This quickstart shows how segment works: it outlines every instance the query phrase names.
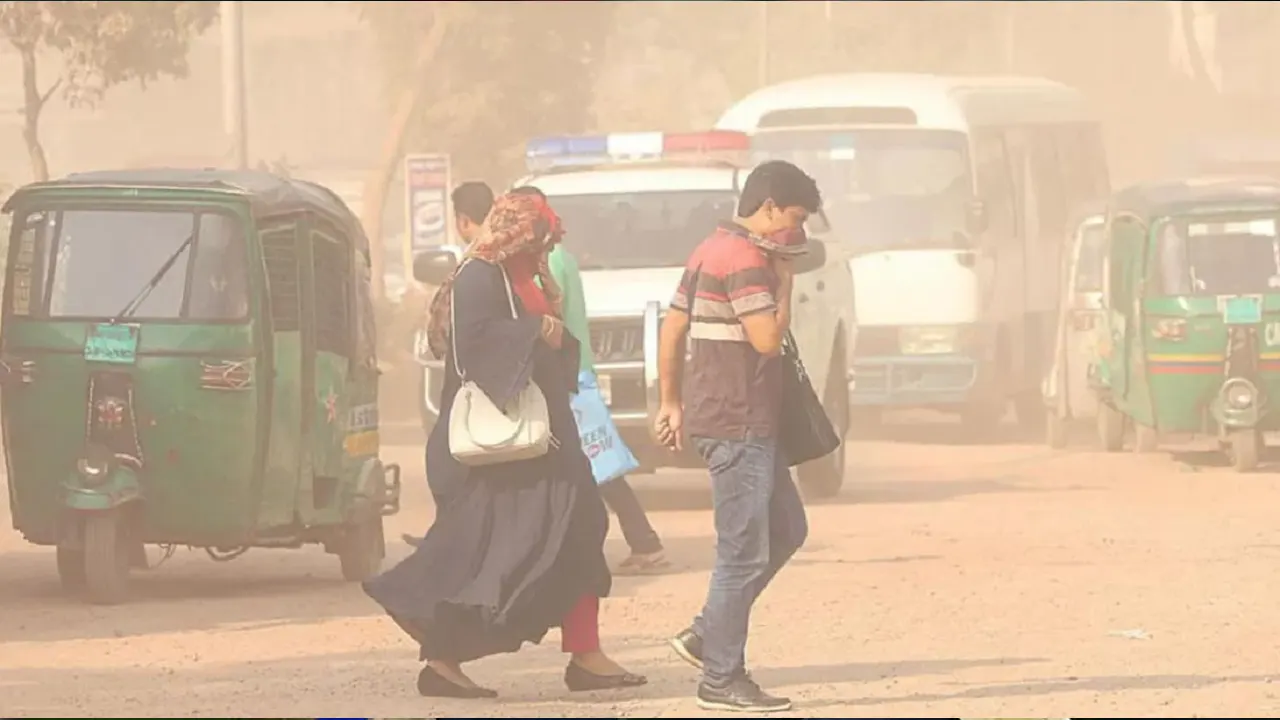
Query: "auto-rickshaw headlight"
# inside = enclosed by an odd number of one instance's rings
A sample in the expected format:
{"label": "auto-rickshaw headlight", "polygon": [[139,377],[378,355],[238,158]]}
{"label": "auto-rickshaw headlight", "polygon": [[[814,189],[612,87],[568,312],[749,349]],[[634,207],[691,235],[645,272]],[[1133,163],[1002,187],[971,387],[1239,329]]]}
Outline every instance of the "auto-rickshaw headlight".
{"label": "auto-rickshaw headlight", "polygon": [[1152,331],[1154,338],[1158,339],[1179,341],[1185,339],[1187,328],[1186,320],[1181,318],[1162,318],[1155,321],[1152,327]]}
{"label": "auto-rickshaw headlight", "polygon": [[1227,381],[1222,390],[1223,396],[1228,406],[1237,410],[1243,410],[1252,407],[1256,401],[1256,390],[1252,383],[1238,378]]}
{"label": "auto-rickshaw headlight", "polygon": [[92,443],[81,458],[77,460],[77,470],[86,486],[92,487],[104,484],[110,478],[114,462],[114,455],[107,449]]}

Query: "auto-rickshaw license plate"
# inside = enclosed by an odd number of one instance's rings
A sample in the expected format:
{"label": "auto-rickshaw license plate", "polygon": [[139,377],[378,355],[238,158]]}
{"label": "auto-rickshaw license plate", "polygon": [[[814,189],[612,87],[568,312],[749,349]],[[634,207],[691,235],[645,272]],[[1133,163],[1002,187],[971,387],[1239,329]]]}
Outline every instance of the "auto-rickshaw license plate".
{"label": "auto-rickshaw license plate", "polygon": [[1262,321],[1262,297],[1258,295],[1243,295],[1220,298],[1220,304],[1223,314],[1223,319],[1226,324],[1230,325],[1249,324],[1247,325],[1257,324]]}
{"label": "auto-rickshaw license plate", "polygon": [[87,361],[114,364],[132,364],[136,363],[139,332],[139,326],[135,324],[123,324],[101,323],[89,327],[86,337],[84,356]]}

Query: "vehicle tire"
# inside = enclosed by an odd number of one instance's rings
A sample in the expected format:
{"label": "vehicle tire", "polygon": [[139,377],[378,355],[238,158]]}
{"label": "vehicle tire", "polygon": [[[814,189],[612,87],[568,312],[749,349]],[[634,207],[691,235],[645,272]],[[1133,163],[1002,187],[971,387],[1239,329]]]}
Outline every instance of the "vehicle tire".
{"label": "vehicle tire", "polygon": [[385,553],[385,539],[382,516],[378,514],[371,514],[362,520],[348,527],[339,554],[342,575],[345,580],[353,582],[361,582],[375,576],[379,573]]}
{"label": "vehicle tire", "polygon": [[84,591],[86,583],[85,560],[85,554],[83,550],[59,546],[56,551],[56,562],[58,575],[63,591],[69,594],[79,594]]}
{"label": "vehicle tire", "polygon": [[1158,449],[1159,441],[1159,435],[1157,429],[1134,422],[1134,432],[1135,436],[1134,451],[1139,454],[1153,453]]}
{"label": "vehicle tire", "polygon": [[1254,471],[1259,465],[1263,442],[1261,433],[1253,429],[1233,430],[1228,436],[1228,452],[1233,468],[1238,472],[1245,473]]}
{"label": "vehicle tire", "polygon": [[[844,481],[846,449],[842,440],[841,446],[827,456],[802,465],[797,469],[797,475],[803,495],[808,498],[827,499],[838,495]],[[832,424],[837,436],[843,439],[847,436],[850,416],[849,397],[847,383],[831,381],[832,373],[839,371],[845,353],[841,350],[835,354],[824,393],[823,406]]]}
{"label": "vehicle tire", "polygon": [[1055,410],[1050,409],[1045,413],[1044,424],[1046,445],[1051,448],[1058,450],[1065,449],[1068,444],[1068,428],[1067,421],[1058,415]]}
{"label": "vehicle tire", "polygon": [[123,514],[117,510],[87,515],[84,521],[84,554],[85,586],[90,602],[103,605],[119,604],[127,599],[129,592],[130,546],[127,529],[123,523]]}
{"label": "vehicle tire", "polygon": [[1097,428],[1100,445],[1105,452],[1120,452],[1123,448],[1125,433],[1125,416],[1105,402],[1100,402],[1098,407],[1097,422]]}

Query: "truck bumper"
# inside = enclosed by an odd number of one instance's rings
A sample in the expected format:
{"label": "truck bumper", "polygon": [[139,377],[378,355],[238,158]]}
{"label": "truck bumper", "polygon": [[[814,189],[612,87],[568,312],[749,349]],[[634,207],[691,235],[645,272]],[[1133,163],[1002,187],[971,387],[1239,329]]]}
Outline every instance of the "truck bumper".
{"label": "truck bumper", "polygon": [[940,355],[936,356],[896,356],[859,358],[854,361],[851,371],[851,404],[856,406],[925,407],[960,405],[970,402],[978,379],[978,362],[970,358],[958,355]]}

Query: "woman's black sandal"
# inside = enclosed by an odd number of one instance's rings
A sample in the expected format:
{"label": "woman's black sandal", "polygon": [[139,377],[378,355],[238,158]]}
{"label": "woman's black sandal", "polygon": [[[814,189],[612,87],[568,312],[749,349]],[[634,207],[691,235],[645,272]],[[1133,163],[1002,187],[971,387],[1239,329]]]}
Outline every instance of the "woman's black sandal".
{"label": "woman's black sandal", "polygon": [[647,677],[627,672],[617,675],[600,675],[587,670],[576,663],[570,662],[566,668],[563,681],[570,692],[582,692],[628,688],[642,686],[647,684]]}
{"label": "woman's black sandal", "polygon": [[421,669],[417,682],[417,687],[419,694],[425,697],[433,697],[463,699],[491,699],[499,697],[497,692],[487,688],[462,686],[444,677],[427,664]]}

